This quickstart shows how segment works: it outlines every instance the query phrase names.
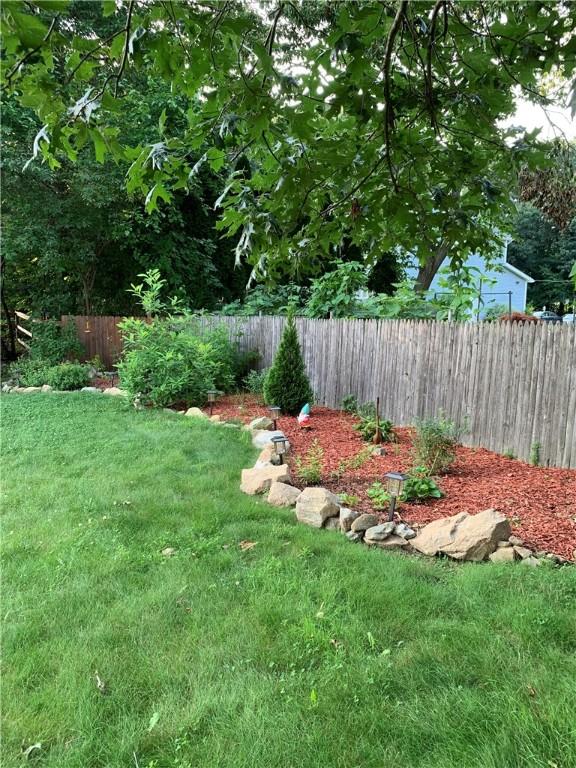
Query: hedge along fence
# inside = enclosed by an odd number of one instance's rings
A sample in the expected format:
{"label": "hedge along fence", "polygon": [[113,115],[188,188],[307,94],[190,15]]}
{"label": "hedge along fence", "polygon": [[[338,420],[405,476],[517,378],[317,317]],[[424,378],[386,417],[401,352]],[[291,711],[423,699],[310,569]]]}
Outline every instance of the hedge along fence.
{"label": "hedge along fence", "polygon": [[[468,422],[469,429],[463,440],[467,445],[482,446],[501,453],[509,451],[519,458],[529,460],[534,444],[539,443],[541,463],[548,466],[576,467],[576,328],[571,325],[540,323],[458,323],[394,320],[324,320],[296,318],[307,371],[318,403],[337,408],[346,394],[354,394],[361,403],[381,398],[381,414],[399,425],[411,425],[415,419],[437,415],[441,411],[454,420]],[[286,320],[282,317],[239,317],[199,316],[201,326],[225,324],[233,334],[240,334],[240,347],[246,350],[257,348],[261,355],[261,368],[270,366]],[[107,346],[107,334],[114,343],[111,352],[117,355],[121,349],[121,338],[110,331],[121,318],[73,318],[79,330],[89,327],[89,333],[80,336],[89,357],[98,354],[107,365],[114,361]]]}

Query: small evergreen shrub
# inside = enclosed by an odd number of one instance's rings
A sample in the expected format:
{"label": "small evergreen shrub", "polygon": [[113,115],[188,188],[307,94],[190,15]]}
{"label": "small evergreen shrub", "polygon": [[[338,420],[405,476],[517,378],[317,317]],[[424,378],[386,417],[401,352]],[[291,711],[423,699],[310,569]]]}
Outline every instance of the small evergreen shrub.
{"label": "small evergreen shrub", "polygon": [[315,439],[303,458],[300,455],[295,457],[296,474],[301,481],[307,484],[315,484],[319,483],[322,477],[322,466],[324,451],[317,439]]}
{"label": "small evergreen shrub", "polygon": [[264,399],[269,404],[278,405],[284,414],[297,415],[303,406],[314,397],[306,374],[293,313],[289,312],[281,341],[272,366],[269,371],[264,384]]}
{"label": "small evergreen shrub", "polygon": [[48,369],[46,383],[55,389],[60,390],[76,390],[88,385],[90,381],[89,374],[87,366],[76,363],[63,363],[60,365],[54,366]]}
{"label": "small evergreen shrub", "polygon": [[430,475],[440,474],[448,469],[455,459],[455,451],[466,428],[465,425],[460,425],[442,415],[439,417],[420,420],[416,422],[413,449],[416,467],[425,467]]}

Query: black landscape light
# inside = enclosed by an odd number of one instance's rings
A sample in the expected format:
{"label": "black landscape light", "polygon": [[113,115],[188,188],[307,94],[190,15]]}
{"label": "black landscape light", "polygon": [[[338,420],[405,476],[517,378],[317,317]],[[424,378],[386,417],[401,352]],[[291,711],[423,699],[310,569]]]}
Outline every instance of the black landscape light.
{"label": "black landscape light", "polygon": [[274,430],[278,429],[277,428],[277,421],[281,414],[281,408],[278,406],[271,405],[268,409],[271,415],[272,421],[273,419]]}
{"label": "black landscape light", "polygon": [[207,393],[207,398],[210,410],[210,415],[212,415],[213,407],[217,397],[219,393],[217,390],[208,390]]}
{"label": "black landscape light", "polygon": [[273,443],[275,454],[278,458],[278,464],[283,464],[283,456],[287,450],[287,438],[283,435],[273,436],[271,442]]}
{"label": "black landscape light", "polygon": [[390,496],[390,504],[388,518],[389,522],[393,520],[397,501],[397,498],[401,495],[407,475],[397,472],[391,472],[384,474],[387,481],[387,490]]}

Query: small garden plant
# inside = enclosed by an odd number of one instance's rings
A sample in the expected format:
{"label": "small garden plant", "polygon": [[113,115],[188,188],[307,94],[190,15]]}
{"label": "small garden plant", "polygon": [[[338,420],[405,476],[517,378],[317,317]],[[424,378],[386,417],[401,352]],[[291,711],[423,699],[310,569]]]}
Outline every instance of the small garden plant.
{"label": "small garden plant", "polygon": [[313,485],[319,483],[322,477],[324,451],[318,440],[314,439],[304,457],[300,456],[296,456],[294,460],[295,464],[297,477],[304,483]]}
{"label": "small garden plant", "polygon": [[[415,467],[409,473],[404,485],[402,493],[399,498],[399,502],[418,502],[433,498],[441,498],[443,494],[436,482],[430,475],[425,467]],[[390,495],[385,485],[380,482],[374,482],[366,491],[367,495],[372,501],[374,508],[380,510],[386,508],[390,501]]]}
{"label": "small garden plant", "polygon": [[458,424],[442,415],[438,417],[419,420],[415,423],[414,447],[413,452],[416,466],[425,467],[430,475],[440,474],[446,471],[454,461],[456,456],[456,448],[467,426]]}

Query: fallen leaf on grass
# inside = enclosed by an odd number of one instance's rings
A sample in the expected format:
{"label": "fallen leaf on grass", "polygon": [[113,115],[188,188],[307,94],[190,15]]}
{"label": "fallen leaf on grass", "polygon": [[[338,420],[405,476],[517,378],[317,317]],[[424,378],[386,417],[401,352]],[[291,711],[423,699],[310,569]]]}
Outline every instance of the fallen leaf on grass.
{"label": "fallen leaf on grass", "polygon": [[244,551],[250,550],[251,549],[257,545],[257,542],[253,542],[246,540],[242,540],[239,544],[240,549]]}
{"label": "fallen leaf on grass", "polygon": [[106,684],[99,675],[97,671],[95,671],[95,680],[96,686],[98,690],[102,695],[106,695],[108,693],[108,689]]}
{"label": "fallen leaf on grass", "polygon": [[527,687],[528,691],[528,692],[531,697],[535,697],[537,694],[537,693],[534,687],[530,685]]}
{"label": "fallen leaf on grass", "polygon": [[176,549],[172,547],[165,547],[161,552],[162,555],[166,557],[170,557],[172,556],[176,553]]}
{"label": "fallen leaf on grass", "polygon": [[160,716],[159,712],[155,711],[152,715],[149,722],[148,729],[147,729],[149,733],[153,730],[157,723],[158,723]]}
{"label": "fallen leaf on grass", "polygon": [[36,743],[25,747],[22,743],[22,754],[24,758],[29,759],[33,757],[33,753],[37,750],[40,751],[42,746],[41,743]]}

